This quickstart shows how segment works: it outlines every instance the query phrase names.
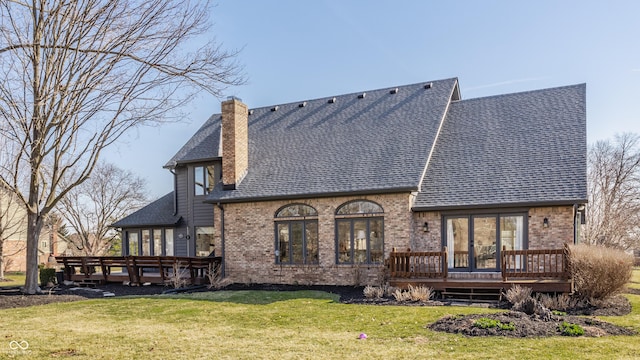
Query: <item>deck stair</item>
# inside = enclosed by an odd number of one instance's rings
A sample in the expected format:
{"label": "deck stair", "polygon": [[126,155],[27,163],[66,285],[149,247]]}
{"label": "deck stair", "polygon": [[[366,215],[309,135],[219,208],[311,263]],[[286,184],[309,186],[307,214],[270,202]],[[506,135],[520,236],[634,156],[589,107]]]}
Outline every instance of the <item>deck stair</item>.
{"label": "deck stair", "polygon": [[78,286],[81,287],[94,288],[98,285],[102,284],[102,282],[101,280],[89,279],[83,279],[82,281],[78,283]]}
{"label": "deck stair", "polygon": [[500,288],[490,287],[470,287],[468,288],[445,288],[441,293],[443,299],[461,301],[484,302],[496,302],[502,300],[502,291]]}

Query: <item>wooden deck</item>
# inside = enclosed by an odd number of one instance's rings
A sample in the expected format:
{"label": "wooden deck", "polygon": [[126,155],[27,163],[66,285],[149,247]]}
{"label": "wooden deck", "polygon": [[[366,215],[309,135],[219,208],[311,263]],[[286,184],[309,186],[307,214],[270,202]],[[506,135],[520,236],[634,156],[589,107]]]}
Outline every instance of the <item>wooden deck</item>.
{"label": "wooden deck", "polygon": [[515,285],[530,287],[534,292],[573,293],[573,283],[569,266],[569,249],[567,245],[561,249],[508,250],[504,247],[500,253],[500,270],[493,273],[479,272],[449,272],[448,253],[446,247],[442,251],[430,252],[392,252],[389,259],[390,285],[403,288],[413,285],[424,285],[442,293],[467,295],[477,293],[500,291],[504,292]]}
{"label": "wooden deck", "polygon": [[138,285],[146,283],[159,284],[166,284],[172,282],[177,273],[185,282],[196,285],[207,283],[210,272],[218,270],[221,263],[221,257],[186,257],[164,256],[106,256],[102,257],[94,256],[56,256],[57,263],[63,266],[64,280],[79,282],[98,282],[102,283],[113,282],[128,282],[133,285]]}

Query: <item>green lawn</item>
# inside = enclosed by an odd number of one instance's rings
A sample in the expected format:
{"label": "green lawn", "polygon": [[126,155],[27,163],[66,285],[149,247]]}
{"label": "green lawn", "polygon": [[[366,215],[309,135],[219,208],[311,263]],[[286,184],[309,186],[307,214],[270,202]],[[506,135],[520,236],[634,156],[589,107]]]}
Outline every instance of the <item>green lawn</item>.
{"label": "green lawn", "polygon": [[21,273],[8,272],[10,273],[5,273],[5,281],[0,281],[0,287],[7,287],[20,286],[24,285],[25,279],[25,274],[20,272]]}
{"label": "green lawn", "polygon": [[[0,358],[154,359],[395,359],[433,358],[440,359],[575,359],[636,358],[640,352],[640,336],[622,336],[595,338],[571,338],[563,337],[522,339],[502,338],[473,338],[430,331],[424,327],[447,314],[487,313],[495,310],[466,307],[415,307],[350,305],[338,303],[331,294],[309,291],[285,292],[229,291],[175,296],[157,296],[142,298],[117,298],[45,305],[27,308],[0,310]],[[640,331],[640,295],[626,295],[633,304],[633,312],[627,316],[602,318],[608,321]],[[640,286],[640,271],[635,270],[632,286]],[[359,333],[367,333],[367,340],[358,340]],[[24,351],[16,346],[28,344]]]}
{"label": "green lawn", "polygon": [[[62,358],[85,359],[199,359],[203,358],[230,359],[299,359],[303,358],[357,359],[409,359],[413,358],[466,359],[502,358],[536,359],[579,358],[585,359],[632,358],[640,353],[640,337],[567,338],[563,337],[533,339],[473,338],[430,331],[424,326],[445,315],[490,312],[495,310],[465,307],[400,307],[353,305],[339,304],[330,294],[304,291],[292,293],[236,291],[198,294],[187,296],[92,300],[0,311],[3,326],[0,327],[0,358]],[[640,330],[640,296],[628,295],[634,306],[633,314],[622,317],[613,317],[605,320]],[[12,341],[30,345],[27,350],[11,349]],[[361,331],[369,335],[367,340],[357,339]]]}

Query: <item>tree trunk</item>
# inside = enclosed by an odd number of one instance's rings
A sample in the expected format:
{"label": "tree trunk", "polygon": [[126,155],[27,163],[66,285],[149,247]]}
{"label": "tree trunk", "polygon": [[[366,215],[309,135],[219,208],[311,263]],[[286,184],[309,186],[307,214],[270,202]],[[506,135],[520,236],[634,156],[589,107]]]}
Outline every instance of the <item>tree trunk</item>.
{"label": "tree trunk", "polygon": [[4,267],[4,254],[3,256],[4,240],[2,239],[0,239],[0,281],[4,280],[5,278]]}
{"label": "tree trunk", "polygon": [[42,218],[29,210],[28,215],[27,248],[26,249],[26,274],[25,285],[23,291],[26,294],[35,294],[41,291],[38,283],[38,262],[39,258],[38,253],[38,246],[40,234],[42,226]]}

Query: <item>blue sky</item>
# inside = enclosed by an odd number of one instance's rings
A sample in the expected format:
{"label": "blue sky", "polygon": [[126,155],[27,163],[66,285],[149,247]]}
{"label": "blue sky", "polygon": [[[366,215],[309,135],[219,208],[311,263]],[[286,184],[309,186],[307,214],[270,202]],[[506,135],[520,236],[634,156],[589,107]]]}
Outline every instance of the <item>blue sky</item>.
{"label": "blue sky", "polygon": [[[249,81],[246,85],[228,89],[227,95],[238,96],[251,108],[453,77],[458,77],[463,99],[582,83],[587,83],[587,131],[589,143],[613,137],[616,133],[640,131],[640,1],[372,1],[321,0],[300,1],[220,0],[212,13],[214,25],[211,33],[228,49],[242,49],[238,59],[243,65]],[[220,113],[220,99],[203,93],[182,110],[189,115],[183,122],[134,130],[104,154],[104,159],[147,179],[150,197],[155,198],[173,190],[172,175],[162,167],[181,147],[212,113]]]}

